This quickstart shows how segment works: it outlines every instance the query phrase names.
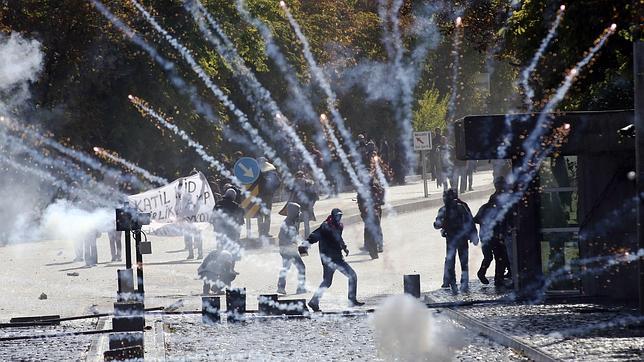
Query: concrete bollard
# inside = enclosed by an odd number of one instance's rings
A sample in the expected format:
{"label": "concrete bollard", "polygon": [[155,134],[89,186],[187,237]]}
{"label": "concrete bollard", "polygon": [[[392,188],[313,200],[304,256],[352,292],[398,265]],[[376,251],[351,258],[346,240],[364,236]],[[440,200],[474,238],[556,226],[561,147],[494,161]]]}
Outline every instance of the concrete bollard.
{"label": "concrete bollard", "polygon": [[277,303],[280,305],[276,308],[276,313],[274,314],[281,315],[303,315],[305,311],[308,312],[308,308],[306,306],[306,299],[293,299],[289,300],[281,300]]}
{"label": "concrete bollard", "polygon": [[410,275],[404,275],[403,279],[404,289],[404,293],[412,295],[416,298],[420,298],[420,274],[412,274]]}
{"label": "concrete bollard", "polygon": [[128,332],[143,331],[145,326],[144,309],[143,303],[137,302],[116,302],[114,305],[114,315],[112,319],[113,330],[117,332]]}
{"label": "concrete bollard", "polygon": [[134,292],[134,288],[133,269],[125,269],[123,270],[117,270],[117,284],[118,288],[117,293],[117,302],[124,302],[131,298],[131,297]]}
{"label": "concrete bollard", "polygon": [[278,302],[278,294],[263,294],[258,297],[258,310],[260,315],[275,315],[276,306]]}
{"label": "concrete bollard", "polygon": [[220,313],[221,305],[219,297],[207,296],[202,296],[202,323],[209,325],[221,322],[220,321]]}
{"label": "concrete bollard", "polygon": [[104,352],[104,361],[122,361],[139,360],[143,360],[144,356],[144,352],[143,347],[139,346],[131,346],[133,347],[120,348]]}
{"label": "concrete bollard", "polygon": [[144,332],[120,332],[116,333],[111,333],[109,336],[109,350],[115,350],[133,347],[140,347],[143,351],[144,345]]}
{"label": "concrete bollard", "polygon": [[237,322],[243,320],[243,317],[246,311],[246,288],[230,288],[226,290],[226,296],[227,318],[228,322]]}

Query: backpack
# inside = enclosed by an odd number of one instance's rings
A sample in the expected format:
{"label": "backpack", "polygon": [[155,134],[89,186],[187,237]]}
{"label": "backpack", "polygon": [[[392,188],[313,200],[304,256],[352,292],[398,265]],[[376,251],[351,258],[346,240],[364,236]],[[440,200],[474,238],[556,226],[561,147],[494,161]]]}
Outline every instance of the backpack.
{"label": "backpack", "polygon": [[263,190],[261,191],[268,193],[274,193],[279,187],[281,183],[281,181],[279,177],[275,171],[269,171],[263,174],[264,181],[263,184]]}

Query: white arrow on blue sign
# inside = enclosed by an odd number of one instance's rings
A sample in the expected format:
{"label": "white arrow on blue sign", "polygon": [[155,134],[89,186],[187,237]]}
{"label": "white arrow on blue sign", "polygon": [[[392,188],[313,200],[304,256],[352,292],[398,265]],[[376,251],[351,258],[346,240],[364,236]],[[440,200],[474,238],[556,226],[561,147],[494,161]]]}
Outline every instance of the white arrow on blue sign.
{"label": "white arrow on blue sign", "polygon": [[234,174],[237,179],[243,184],[251,184],[255,182],[258,178],[261,171],[258,162],[254,158],[248,157],[242,157],[235,162],[234,169]]}

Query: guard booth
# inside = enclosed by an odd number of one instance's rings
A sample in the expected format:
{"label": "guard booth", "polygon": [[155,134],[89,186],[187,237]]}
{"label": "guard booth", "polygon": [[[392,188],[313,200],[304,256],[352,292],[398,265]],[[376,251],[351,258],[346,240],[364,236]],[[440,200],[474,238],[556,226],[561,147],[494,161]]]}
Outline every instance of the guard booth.
{"label": "guard booth", "polygon": [[[578,112],[550,114],[553,129],[564,126],[569,132],[564,143],[543,161],[522,200],[516,204],[510,215],[516,227],[510,254],[515,289],[527,296],[544,290],[538,287],[550,276],[554,282],[549,284],[545,295],[583,296],[605,298],[611,301],[630,304],[638,301],[638,278],[637,261],[629,263],[619,262],[606,268],[606,260],[615,254],[635,253],[638,249],[637,235],[636,188],[635,181],[628,178],[628,173],[635,170],[634,138],[627,127],[633,124],[633,111]],[[506,133],[506,115],[467,116],[457,121],[455,127],[456,157],[463,160],[477,160],[500,159],[499,150]],[[505,158],[510,160],[514,169],[519,166],[523,153],[523,141],[534,128],[539,114],[516,116],[510,129],[509,145]],[[557,278],[552,278],[553,271],[557,271]]]}

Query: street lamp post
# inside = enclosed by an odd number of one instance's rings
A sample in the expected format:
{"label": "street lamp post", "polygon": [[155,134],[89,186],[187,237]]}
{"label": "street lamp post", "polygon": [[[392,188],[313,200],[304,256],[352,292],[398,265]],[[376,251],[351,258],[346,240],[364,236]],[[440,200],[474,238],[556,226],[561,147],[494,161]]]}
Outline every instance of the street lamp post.
{"label": "street lamp post", "polygon": [[[633,54],[634,60],[634,120],[636,139],[636,161],[637,183],[636,190],[638,199],[637,216],[638,253],[644,249],[644,150],[644,124],[643,109],[644,105],[642,101],[644,94],[642,87],[644,86],[644,42],[637,40],[634,44]],[[638,260],[639,288],[639,304],[640,314],[644,314],[644,257],[640,256]]]}

